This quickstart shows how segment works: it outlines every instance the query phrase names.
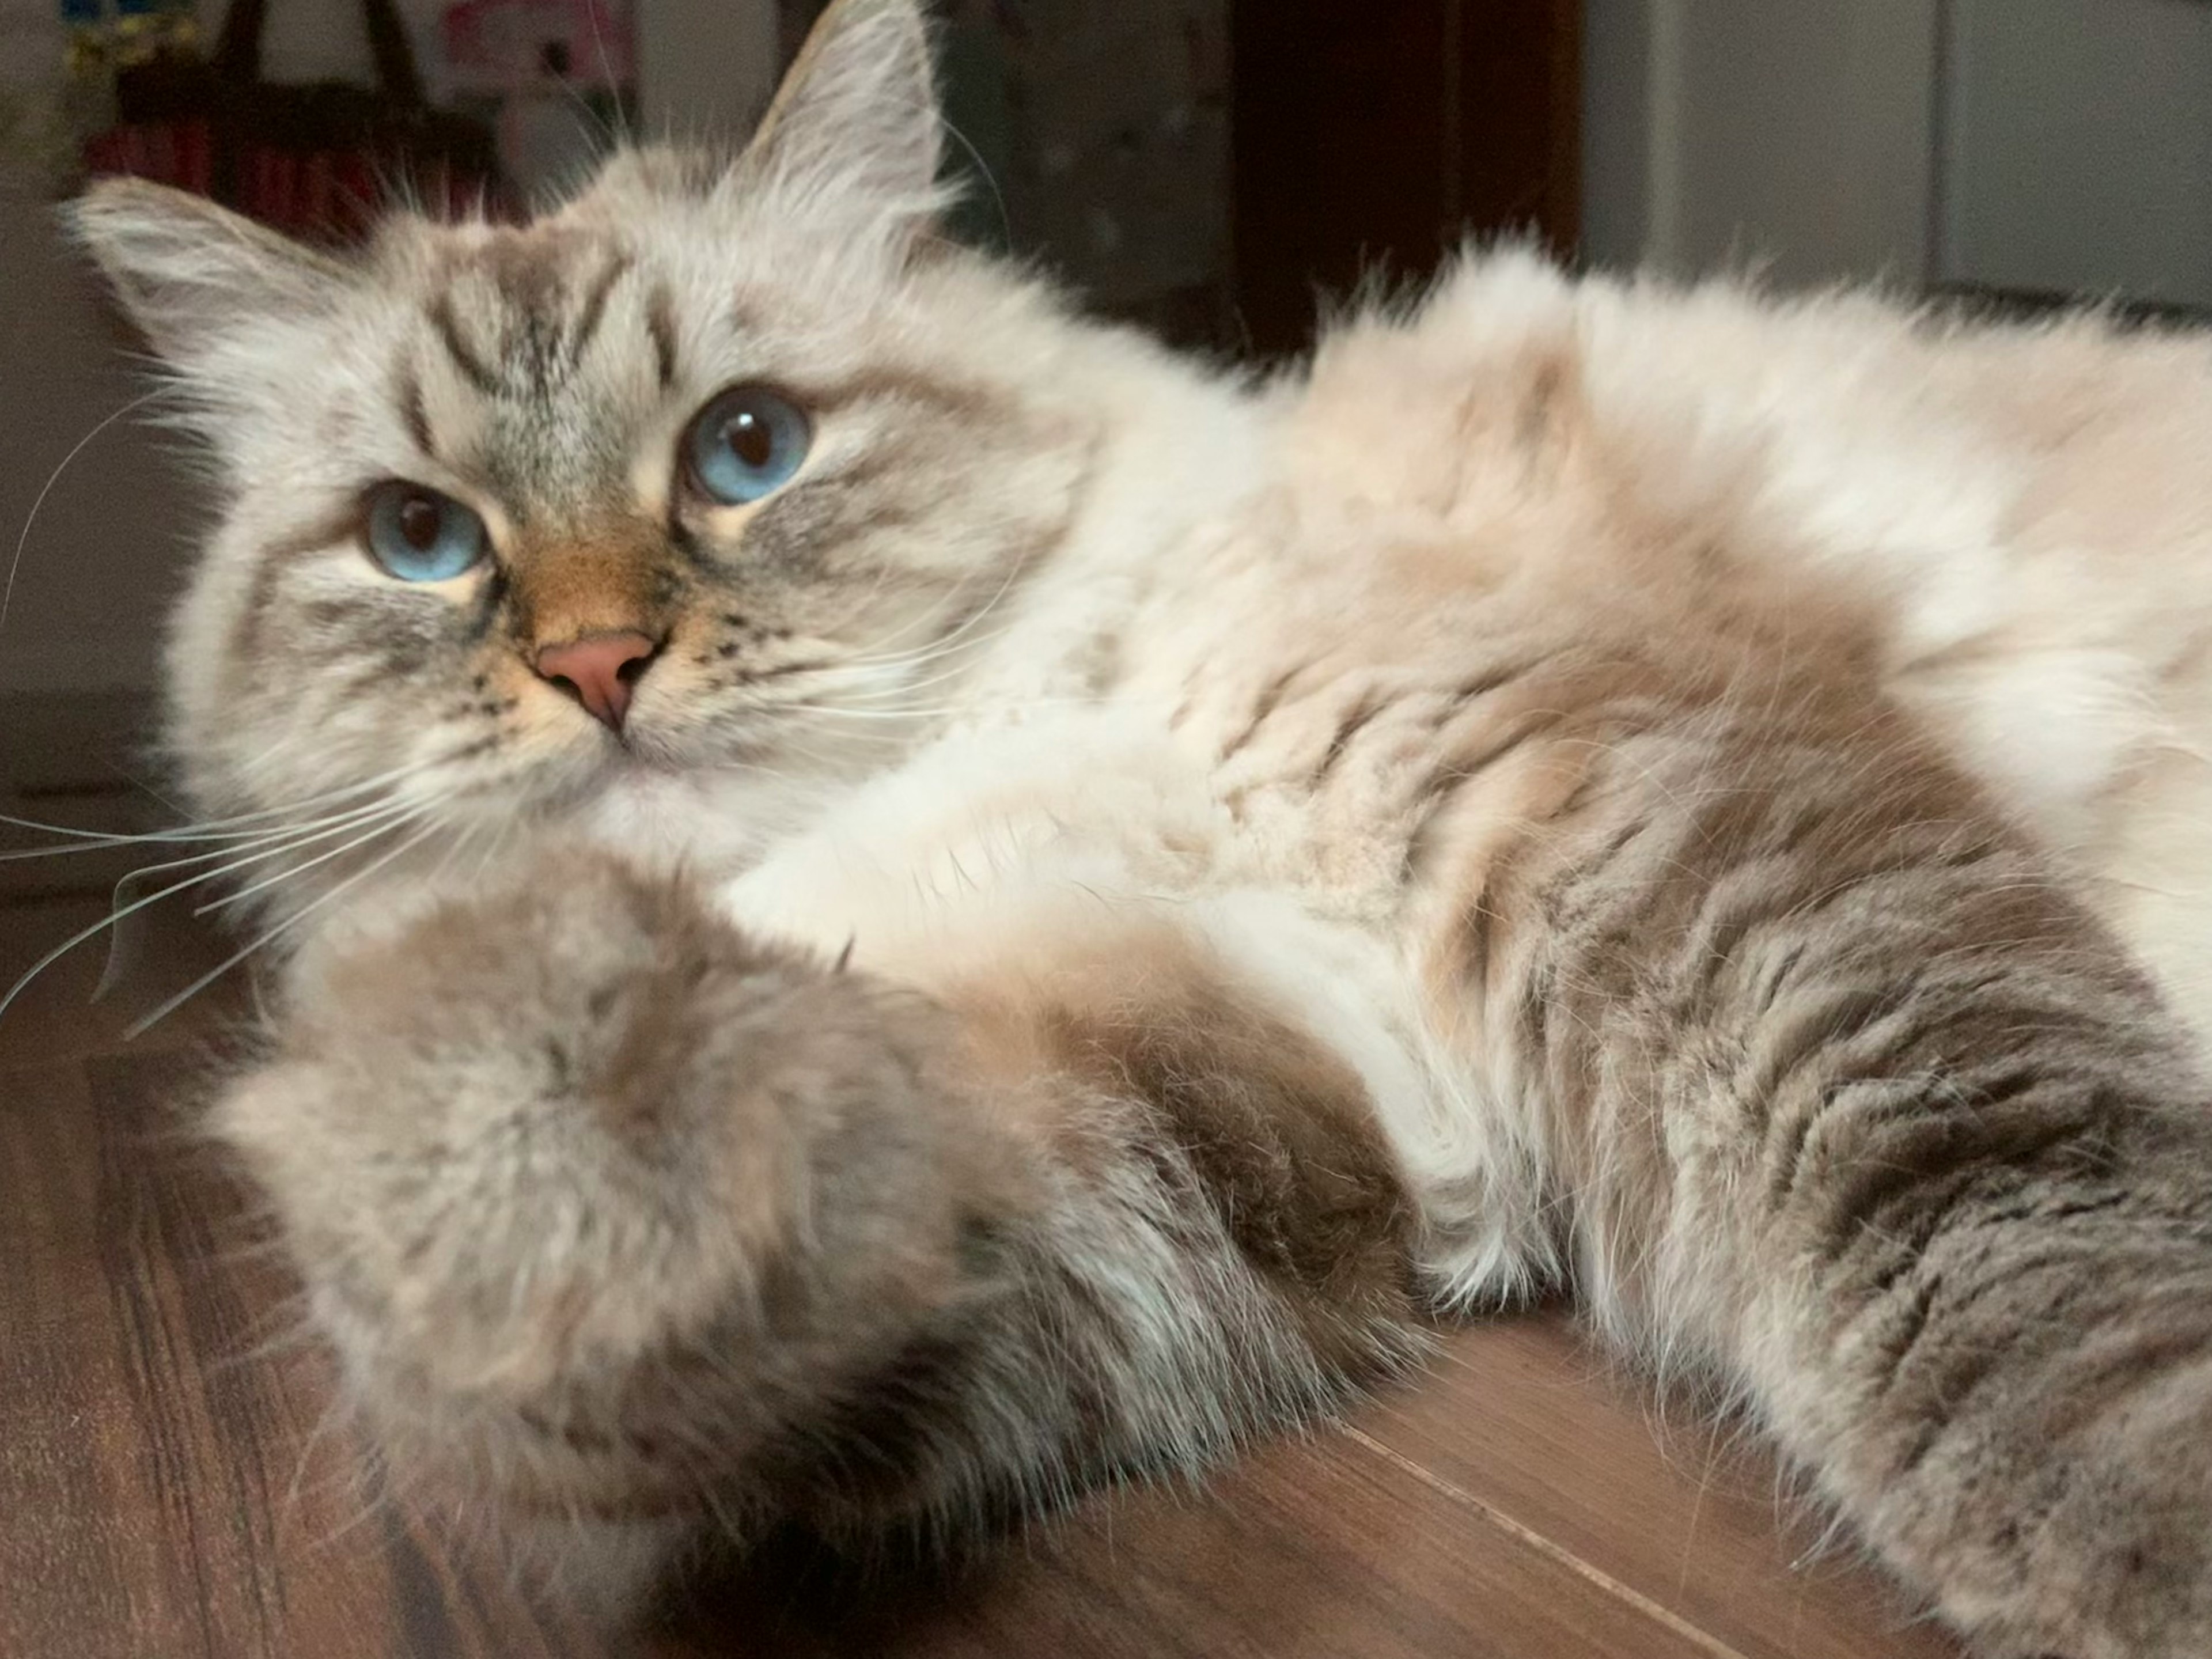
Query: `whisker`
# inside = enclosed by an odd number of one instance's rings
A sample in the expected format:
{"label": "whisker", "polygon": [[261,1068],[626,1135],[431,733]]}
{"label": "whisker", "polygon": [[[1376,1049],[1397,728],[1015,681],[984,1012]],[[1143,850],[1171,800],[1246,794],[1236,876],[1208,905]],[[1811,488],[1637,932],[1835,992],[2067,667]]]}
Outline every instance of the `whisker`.
{"label": "whisker", "polygon": [[340,856],[422,815],[428,809],[421,808],[376,821],[366,834],[298,864],[287,866],[233,893],[196,907],[193,913],[197,916],[231,905],[280,882],[295,878],[301,872]]}
{"label": "whisker", "polygon": [[[340,830],[398,804],[385,799],[301,822],[269,825],[259,830],[166,841],[151,837],[118,844],[134,846],[188,845],[194,840],[216,841],[224,844],[185,857],[141,866],[123,878],[126,881],[149,873],[237,855],[294,836],[324,830]],[[29,849],[0,854],[0,862],[80,852],[114,850],[110,844]]]}
{"label": "whisker", "polygon": [[939,125],[963,148],[974,164],[975,171],[990,190],[1000,221],[1005,248],[1011,249],[1014,245],[1014,236],[1006,200],[999,181],[976,145],[940,111],[937,112]]}
{"label": "whisker", "polygon": [[[288,805],[165,830],[125,833],[91,830],[0,814],[0,823],[46,834],[61,836],[100,847],[227,839],[246,839],[263,831],[240,830],[240,826],[267,823],[377,790],[432,769],[453,757],[441,756],[416,763]],[[0,854],[0,859],[16,859],[76,850],[73,848],[40,848]]]}
{"label": "whisker", "polygon": [[[972,672],[972,665],[963,664],[917,679],[902,680],[885,689],[889,694],[908,696],[935,687],[957,682]],[[942,659],[942,655],[954,653],[941,653],[939,658],[926,659],[915,666],[926,666]]]}
{"label": "whisker", "polygon": [[313,1459],[325,1434],[340,1423],[350,1409],[343,1395],[334,1395],[324,1403],[313,1425],[300,1448],[295,1472],[276,1513],[286,1522],[294,1516],[305,1488],[304,1483]]}
{"label": "whisker", "polygon": [[439,831],[441,826],[434,821],[256,939],[125,1030],[125,1041],[133,1041],[229,970],[339,896]]}
{"label": "whisker", "polygon": [[[111,913],[118,921],[125,913],[119,909],[132,884],[167,871],[182,869],[216,860],[235,860],[228,868],[234,871],[252,861],[241,856],[247,852],[285,852],[345,832],[368,822],[390,819],[401,804],[382,801],[313,823],[261,832],[242,847],[234,845],[139,867],[118,880],[111,897]],[[109,963],[92,1000],[102,1000],[114,985],[123,951],[119,931],[112,940]],[[202,906],[196,915],[213,907]]]}
{"label": "whisker", "polygon": [[[25,988],[48,967],[72,950],[141,910],[179,891],[219,878],[242,868],[355,827],[349,823],[335,830],[321,830],[252,853],[164,887],[128,904],[74,934],[46,953],[15,981],[4,996],[0,996],[0,1015],[3,1015]],[[155,870],[179,867],[201,860],[194,858],[155,866]],[[394,807],[391,810],[397,815],[407,809]]]}
{"label": "whisker", "polygon": [[[992,596],[951,633],[921,648],[924,651],[939,651],[960,639],[997,608],[1024,571],[1018,562],[1010,565]],[[935,620],[938,611],[957,604],[967,586],[964,581],[954,586],[937,611],[927,612],[879,641],[854,659],[858,663],[877,664],[886,660],[882,648],[919,626],[926,626]]]}
{"label": "whisker", "polygon": [[1164,706],[1166,700],[1135,700],[1116,696],[1071,696],[925,706],[903,708],[873,708],[811,703],[805,706],[805,713],[864,720],[896,720],[945,718],[955,715],[1063,708],[1099,708],[1111,706],[1141,707],[1144,702],[1156,701]]}
{"label": "whisker", "polygon": [[479,823],[472,822],[465,824],[455,836],[451,848],[426,879],[426,886],[434,889],[450,870],[462,851],[472,842],[480,827]]}
{"label": "whisker", "polygon": [[878,566],[873,580],[853,601],[834,617],[820,625],[816,631],[817,639],[826,638],[872,604],[892,574],[892,567],[884,564]]}
{"label": "whisker", "polygon": [[611,137],[625,147],[635,143],[623,106],[620,87],[616,83],[601,27],[600,6],[599,0],[586,0],[586,11],[590,25],[595,51],[599,59],[601,73],[610,95],[615,116]]}
{"label": "whisker", "polygon": [[167,386],[156,387],[117,408],[80,438],[54,469],[32,503],[11,557],[4,585],[0,585],[0,630],[4,629],[23,553],[44,503],[64,473],[87,447],[111,426],[145,404],[169,394],[172,389]]}
{"label": "whisker", "polygon": [[[870,663],[904,658],[909,652],[890,652],[885,648],[911,635],[933,626],[945,615],[957,609],[970,584],[966,578],[953,585],[939,601],[871,643],[852,659],[857,663]],[[913,649],[924,652],[934,650],[941,641],[927,641]],[[988,613],[995,598],[979,609],[976,615]]]}
{"label": "whisker", "polygon": [[[886,694],[904,695],[956,681],[974,672],[975,655],[1013,631],[1012,623],[950,648],[918,653],[907,659],[838,664],[830,672],[848,672],[862,679],[862,690],[880,685]],[[939,671],[914,679],[902,677],[926,668]],[[945,667],[949,659],[959,659]]]}

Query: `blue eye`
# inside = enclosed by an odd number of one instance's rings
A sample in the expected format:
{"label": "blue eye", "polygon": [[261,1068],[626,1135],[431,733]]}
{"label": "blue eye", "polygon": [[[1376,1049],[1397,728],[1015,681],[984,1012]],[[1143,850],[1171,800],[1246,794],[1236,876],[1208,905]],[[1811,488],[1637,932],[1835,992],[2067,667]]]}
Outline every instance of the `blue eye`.
{"label": "blue eye", "polygon": [[483,523],[475,513],[454,500],[422,486],[395,480],[377,486],[368,497],[365,534],[370,556],[389,574],[408,582],[433,582],[456,577],[473,568],[486,554],[487,538]]}
{"label": "blue eye", "polygon": [[716,395],[695,418],[684,440],[684,454],[692,481],[702,495],[727,506],[758,501],[786,483],[798,471],[808,452],[812,432],[806,415],[788,399],[761,386],[738,386]]}

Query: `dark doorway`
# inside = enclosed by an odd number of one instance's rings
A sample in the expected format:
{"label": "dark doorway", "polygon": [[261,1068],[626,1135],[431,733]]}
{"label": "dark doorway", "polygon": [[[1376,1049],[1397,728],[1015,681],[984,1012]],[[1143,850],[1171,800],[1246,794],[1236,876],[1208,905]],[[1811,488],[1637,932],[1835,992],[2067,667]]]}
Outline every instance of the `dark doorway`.
{"label": "dark doorway", "polygon": [[1231,15],[1235,298],[1253,347],[1266,353],[1296,349],[1310,341],[1319,293],[1345,295],[1370,270],[1400,279],[1427,274],[1465,235],[1531,231],[1564,257],[1574,250],[1579,210],[1581,0],[1234,0]]}

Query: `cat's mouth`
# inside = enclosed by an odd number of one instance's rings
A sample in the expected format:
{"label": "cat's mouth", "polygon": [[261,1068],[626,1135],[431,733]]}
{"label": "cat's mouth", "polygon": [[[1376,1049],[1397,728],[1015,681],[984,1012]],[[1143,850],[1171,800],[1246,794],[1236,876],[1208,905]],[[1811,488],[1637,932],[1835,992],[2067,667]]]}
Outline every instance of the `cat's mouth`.
{"label": "cat's mouth", "polygon": [[659,723],[650,721],[632,722],[621,734],[608,733],[608,741],[599,745],[597,758],[602,784],[643,778],[661,779],[725,769],[767,765],[774,761],[774,746],[759,736],[729,729],[701,729],[681,723]]}

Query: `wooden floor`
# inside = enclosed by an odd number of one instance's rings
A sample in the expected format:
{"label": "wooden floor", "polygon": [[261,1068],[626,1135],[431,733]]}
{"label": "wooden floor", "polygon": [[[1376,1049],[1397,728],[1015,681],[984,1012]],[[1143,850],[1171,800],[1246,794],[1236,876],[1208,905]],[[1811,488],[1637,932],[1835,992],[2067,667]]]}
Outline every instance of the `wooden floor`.
{"label": "wooden floor", "polygon": [[[98,952],[59,965],[0,1021],[0,1652],[11,1659],[588,1655],[1091,1656],[1616,1656],[1620,1659],[1917,1659],[1955,1652],[1845,1559],[1812,1555],[1812,1527],[1791,1521],[1762,1456],[1724,1449],[1686,1413],[1665,1420],[1635,1381],[1615,1375],[1554,1315],[1509,1319],[1454,1334],[1426,1379],[1302,1442],[1272,1447],[1198,1490],[1126,1492],[1033,1533],[957,1583],[884,1584],[863,1595],[784,1565],[724,1587],[665,1631],[614,1638],[462,1565],[431,1533],[366,1501],[356,1451],[342,1433],[319,1433],[331,1379],[318,1352],[288,1343],[288,1283],[275,1261],[240,1252],[242,1196],[178,1112],[233,1001],[210,996],[135,1045],[119,1040],[125,1014],[189,981],[221,947],[169,927],[141,954],[119,1009],[85,1007]],[[104,908],[67,894],[0,907],[0,971],[6,977]]]}

